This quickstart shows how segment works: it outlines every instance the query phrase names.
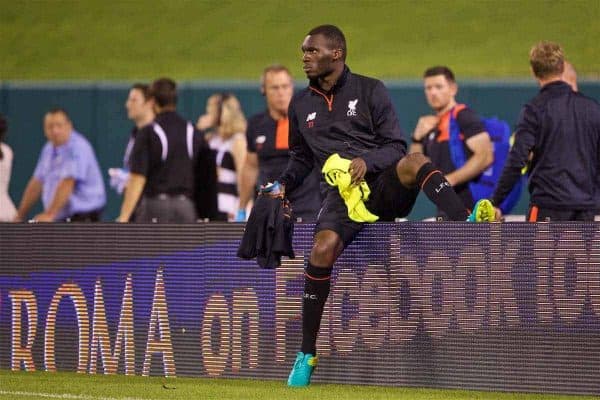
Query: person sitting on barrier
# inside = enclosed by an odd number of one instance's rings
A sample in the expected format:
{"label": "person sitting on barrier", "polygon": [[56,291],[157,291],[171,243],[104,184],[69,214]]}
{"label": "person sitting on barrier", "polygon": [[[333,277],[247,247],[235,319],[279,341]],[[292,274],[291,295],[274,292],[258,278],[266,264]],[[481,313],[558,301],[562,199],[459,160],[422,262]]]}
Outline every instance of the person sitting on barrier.
{"label": "person sitting on barrier", "polygon": [[[178,115],[176,111],[177,99],[176,83],[168,77],[154,80],[150,88],[150,96],[154,103],[156,118],[154,122],[141,129],[136,136],[130,159],[131,171],[118,222],[128,222],[136,206],[135,222],[148,223],[152,222],[165,223],[195,223],[197,218],[197,211],[206,212],[216,203],[216,171],[214,163],[214,155],[207,145],[201,133],[194,129],[193,125]],[[201,185],[197,184],[199,174],[203,177]],[[199,197],[199,190],[204,194]],[[198,205],[204,201],[204,206]]]}
{"label": "person sitting on barrier", "polygon": [[[421,116],[413,133],[410,153],[422,153],[429,157],[440,169],[445,175],[447,180],[452,186],[462,200],[465,207],[471,209],[478,198],[471,192],[469,184],[481,175],[490,165],[494,160],[494,154],[492,142],[484,124],[481,119],[474,110],[464,104],[458,104],[455,97],[459,89],[453,73],[447,66],[435,66],[427,69],[424,74],[424,88],[427,102],[436,114]],[[455,164],[451,137],[454,132],[459,136],[458,144],[464,148],[465,158],[461,167]],[[437,215],[441,218],[447,218],[438,208]],[[456,126],[456,131],[451,130]]]}
{"label": "person sitting on barrier", "polygon": [[43,212],[36,215],[33,220],[37,222],[69,221],[74,222],[98,222],[106,201],[106,197],[103,179],[93,148],[85,137],[73,129],[72,123],[66,110],[58,107],[47,112],[44,117],[44,131],[48,141],[43,147],[33,174],[27,185],[22,197],[15,220],[20,221],[25,220],[29,211],[41,196],[44,208]]}
{"label": "person sitting on barrier", "polygon": [[[529,180],[530,203],[527,217],[527,221],[592,221],[599,206],[597,198],[600,190],[600,105],[594,100],[574,91],[571,85],[564,81],[564,52],[560,45],[552,42],[540,42],[532,47],[530,54],[530,63],[533,73],[541,88],[537,96],[523,107],[516,127],[515,141],[497,186],[491,199],[494,205],[500,204],[519,178],[523,167],[527,164],[532,153],[528,168]],[[501,218],[501,212],[497,207],[496,216]]]}
{"label": "person sitting on barrier", "polygon": [[16,209],[9,195],[8,191],[11,175],[13,156],[12,150],[4,141],[5,135],[8,129],[7,119],[0,113],[0,222],[12,222],[16,215]]}
{"label": "person sitting on barrier", "polygon": [[[411,211],[420,189],[424,191],[431,201],[442,209],[454,221],[477,221],[491,220],[494,216],[493,207],[487,199],[477,203],[471,215],[441,172],[421,153],[408,154],[402,131],[388,92],[381,81],[352,73],[346,65],[346,41],[341,29],[332,25],[322,25],[311,30],[305,38],[302,47],[303,69],[309,80],[309,87],[294,95],[289,108],[290,140],[290,162],[278,181],[265,188],[262,192],[277,196],[292,192],[301,185],[316,163],[320,169],[333,154],[339,154],[341,168],[347,168],[351,185],[361,186],[365,182],[371,193],[364,203],[368,211],[383,221],[392,221],[397,217],[404,217]],[[313,245],[305,272],[302,326],[302,344],[288,379],[288,386],[308,386],[316,361],[316,341],[324,306],[330,290],[330,281],[333,264],[364,226],[360,218],[351,219],[339,187],[329,186],[316,223]],[[351,202],[356,190],[345,190]],[[335,184],[339,181],[333,173],[331,183]]]}

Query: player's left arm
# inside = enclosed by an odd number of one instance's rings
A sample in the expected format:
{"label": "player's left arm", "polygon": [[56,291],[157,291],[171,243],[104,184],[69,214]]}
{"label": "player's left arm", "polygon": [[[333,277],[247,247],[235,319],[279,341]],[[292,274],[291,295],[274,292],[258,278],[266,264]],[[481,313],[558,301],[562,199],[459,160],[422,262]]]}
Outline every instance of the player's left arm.
{"label": "player's left arm", "polygon": [[492,163],[494,158],[493,145],[488,132],[484,131],[468,138],[464,143],[473,154],[468,159],[463,166],[446,175],[446,178],[451,185],[455,186],[469,181],[484,172]]}
{"label": "player's left arm", "polygon": [[485,171],[488,166],[492,164],[494,159],[493,144],[484,124],[478,114],[472,109],[467,107],[456,114],[456,122],[460,130],[465,145],[471,154],[463,166],[446,175],[446,178],[451,185],[456,186],[468,182]]}

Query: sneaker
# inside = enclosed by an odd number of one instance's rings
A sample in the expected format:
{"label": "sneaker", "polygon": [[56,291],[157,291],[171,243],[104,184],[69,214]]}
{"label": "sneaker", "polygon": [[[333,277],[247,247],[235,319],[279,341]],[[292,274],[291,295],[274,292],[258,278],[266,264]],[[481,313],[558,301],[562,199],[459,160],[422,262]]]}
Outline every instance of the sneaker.
{"label": "sneaker", "polygon": [[468,222],[495,222],[495,209],[493,205],[490,200],[486,199],[480,199],[475,205],[472,212],[467,219]]}
{"label": "sneaker", "polygon": [[309,353],[305,354],[301,352],[297,352],[297,356],[292,369],[288,378],[288,386],[293,387],[307,387],[310,383],[310,379],[314,369],[318,362],[318,358]]}

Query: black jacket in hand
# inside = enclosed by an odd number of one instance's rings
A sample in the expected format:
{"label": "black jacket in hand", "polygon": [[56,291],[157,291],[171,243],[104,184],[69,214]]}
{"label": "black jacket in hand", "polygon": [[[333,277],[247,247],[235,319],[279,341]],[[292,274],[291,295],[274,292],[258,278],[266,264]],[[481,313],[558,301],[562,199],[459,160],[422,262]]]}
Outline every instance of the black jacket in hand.
{"label": "black jacket in hand", "polygon": [[291,210],[287,201],[281,198],[274,198],[264,195],[259,195],[248,219],[245,231],[238,249],[237,256],[244,259],[251,259],[256,258],[260,268],[274,268],[280,265],[282,256],[295,257],[292,246],[293,230],[293,222],[291,218]]}

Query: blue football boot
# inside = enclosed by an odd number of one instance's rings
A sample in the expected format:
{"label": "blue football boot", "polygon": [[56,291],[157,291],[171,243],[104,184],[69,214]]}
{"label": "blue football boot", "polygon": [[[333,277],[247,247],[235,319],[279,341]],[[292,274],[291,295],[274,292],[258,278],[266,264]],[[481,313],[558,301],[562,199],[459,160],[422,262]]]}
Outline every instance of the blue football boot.
{"label": "blue football boot", "polygon": [[305,387],[309,385],[311,376],[315,367],[317,366],[318,358],[309,353],[305,354],[301,352],[297,352],[297,356],[292,369],[288,378],[288,386],[293,387]]}

